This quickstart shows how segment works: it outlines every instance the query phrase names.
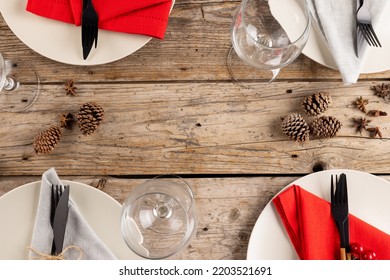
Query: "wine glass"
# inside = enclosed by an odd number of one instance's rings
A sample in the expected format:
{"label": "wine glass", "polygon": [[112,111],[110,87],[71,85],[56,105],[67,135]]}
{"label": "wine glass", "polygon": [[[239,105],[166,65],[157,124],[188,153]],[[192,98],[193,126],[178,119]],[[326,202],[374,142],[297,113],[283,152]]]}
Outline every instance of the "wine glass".
{"label": "wine glass", "polygon": [[235,12],[232,23],[231,34],[232,46],[229,51],[227,63],[230,74],[235,81],[240,82],[237,77],[240,71],[247,70],[246,66],[250,66],[249,73],[257,75],[260,78],[267,78],[269,84],[276,78],[281,68],[293,62],[299,55],[307,42],[309,34],[309,29],[311,17],[309,8],[305,0],[244,0]]}
{"label": "wine glass", "polygon": [[29,108],[36,100],[38,96],[40,84],[38,75],[34,68],[28,63],[24,61],[16,59],[5,60],[0,52],[0,110],[11,112],[20,112]]}
{"label": "wine glass", "polygon": [[190,241],[196,232],[197,224],[197,220],[194,196],[190,186],[182,178],[175,176],[162,176],[149,180],[138,186],[129,194],[122,207],[121,224],[122,235],[129,248],[138,255],[147,259],[162,259],[170,257],[180,252],[187,247]]}

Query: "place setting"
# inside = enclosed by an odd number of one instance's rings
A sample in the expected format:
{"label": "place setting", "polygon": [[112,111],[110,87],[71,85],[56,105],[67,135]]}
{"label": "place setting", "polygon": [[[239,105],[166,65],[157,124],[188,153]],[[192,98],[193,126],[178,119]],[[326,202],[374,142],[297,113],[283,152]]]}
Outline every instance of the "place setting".
{"label": "place setting", "polygon": [[[166,175],[147,180],[132,190],[122,205],[104,192],[94,187],[74,181],[61,180],[54,168],[50,168],[42,176],[42,180],[18,187],[0,197],[0,222],[3,229],[0,233],[0,259],[7,260],[117,260],[166,259],[174,257],[187,247],[193,238],[197,228],[197,212],[194,196],[191,188],[186,181],[177,176]],[[9,215],[10,212],[18,212],[17,216]]]}
{"label": "place setting", "polygon": [[244,86],[249,86],[242,74],[245,69],[251,69],[251,75],[268,84],[275,80],[282,69],[292,63],[301,53],[316,62],[330,68],[339,70],[343,83],[347,85],[356,83],[360,74],[381,72],[390,69],[388,50],[390,36],[386,29],[388,19],[385,15],[390,6],[387,1],[346,1],[342,3],[338,1],[294,0],[285,1],[269,0],[260,1],[254,0],[243,0],[235,11],[231,27],[231,37],[232,45],[227,58],[227,66],[233,80]]}
{"label": "place setting", "polygon": [[[119,3],[111,3],[107,8],[106,1],[98,0],[78,1],[80,0],[52,1],[48,5],[46,1],[38,0],[14,0],[10,1],[3,1],[0,5],[0,11],[10,29],[23,43],[36,52],[48,58],[62,63],[76,65],[95,65],[109,63],[123,58],[133,53],[143,47],[153,38],[163,40],[168,23],[168,18],[174,4],[172,0],[151,0],[139,2],[127,1],[116,1]],[[93,23],[95,27],[95,37],[89,38],[87,34],[91,32]],[[95,18],[90,16],[91,12],[95,11]]]}
{"label": "place setting", "polygon": [[248,260],[262,259],[287,260],[367,260],[381,259],[390,259],[390,248],[389,244],[390,223],[386,216],[390,209],[387,199],[390,191],[389,182],[369,173],[353,170],[334,169],[316,172],[300,178],[285,187],[269,202],[260,215],[255,225],[250,238],[247,255]]}

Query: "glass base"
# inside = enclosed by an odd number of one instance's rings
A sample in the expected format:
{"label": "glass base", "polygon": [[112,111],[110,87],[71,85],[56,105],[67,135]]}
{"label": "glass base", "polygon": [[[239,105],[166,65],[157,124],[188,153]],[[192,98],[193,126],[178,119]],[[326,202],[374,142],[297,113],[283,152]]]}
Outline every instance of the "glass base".
{"label": "glass base", "polygon": [[40,84],[38,75],[35,69],[31,65],[26,62],[16,59],[4,60],[0,54],[0,110],[10,112],[21,112],[27,110],[35,102],[38,97],[40,88]]}
{"label": "glass base", "polygon": [[245,88],[251,88],[251,84],[254,83],[258,84],[259,83],[269,84],[275,80],[277,76],[281,69],[270,69],[264,70],[256,68],[248,64],[239,57],[235,50],[233,46],[229,50],[227,57],[227,67],[229,71],[231,77],[233,81],[234,81],[241,86]]}

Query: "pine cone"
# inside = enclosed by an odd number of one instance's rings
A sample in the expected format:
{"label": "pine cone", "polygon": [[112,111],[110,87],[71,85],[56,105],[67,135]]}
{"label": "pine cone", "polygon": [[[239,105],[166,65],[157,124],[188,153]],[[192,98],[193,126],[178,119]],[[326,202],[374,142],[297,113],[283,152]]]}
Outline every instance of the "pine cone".
{"label": "pine cone", "polygon": [[283,133],[287,135],[291,140],[297,141],[304,142],[309,140],[310,127],[302,117],[300,114],[296,113],[292,113],[283,119],[282,125],[282,129]]}
{"label": "pine cone", "polygon": [[331,102],[331,98],[329,93],[323,92],[318,92],[320,93],[315,93],[310,96],[309,96],[303,100],[302,105],[306,113],[310,116],[316,116],[326,111],[328,108]]}
{"label": "pine cone", "polygon": [[335,117],[329,116],[322,116],[316,119],[315,119],[311,125],[311,131],[313,135],[319,138],[330,138],[334,137],[341,127],[341,122],[337,119]]}
{"label": "pine cone", "polygon": [[77,118],[78,120],[78,125],[81,131],[84,135],[88,135],[93,133],[95,132],[102,121],[104,117],[104,111],[102,107],[101,107],[97,104],[93,102],[91,102],[83,104],[79,110]]}
{"label": "pine cone", "polygon": [[56,146],[60,140],[62,135],[62,131],[60,127],[55,125],[51,125],[49,128],[44,131],[40,132],[36,137],[33,144],[35,152],[38,154],[46,154],[50,152],[55,149]]}

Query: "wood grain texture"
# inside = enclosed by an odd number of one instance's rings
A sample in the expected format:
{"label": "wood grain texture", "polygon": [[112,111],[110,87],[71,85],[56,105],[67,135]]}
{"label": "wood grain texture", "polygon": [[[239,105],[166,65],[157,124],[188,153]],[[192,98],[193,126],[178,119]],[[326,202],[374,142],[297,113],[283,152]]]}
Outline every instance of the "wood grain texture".
{"label": "wood grain texture", "polygon": [[[357,133],[350,118],[366,116],[352,104],[360,96],[369,99],[368,109],[390,112],[389,104],[374,94],[371,86],[388,82],[390,71],[361,75],[358,84],[343,86],[338,71],[324,67],[302,55],[293,63],[282,70],[277,80],[268,86],[262,83],[262,76],[249,69],[240,68],[236,74],[248,81],[245,88],[233,82],[226,65],[226,58],[230,45],[230,26],[233,13],[240,1],[177,0],[172,12],[164,41],[153,39],[143,48],[119,61],[97,66],[71,66],[53,61],[31,50],[14,35],[0,15],[0,52],[7,58],[17,57],[33,64],[40,76],[41,92],[36,103],[25,113],[0,112],[0,196],[25,183],[39,180],[42,173],[51,167],[55,167],[61,178],[82,182],[94,186],[103,178],[108,179],[103,190],[121,203],[134,187],[153,175],[173,173],[185,176],[194,189],[199,217],[199,224],[196,236],[190,246],[176,258],[183,259],[245,259],[249,238],[254,225],[263,208],[277,192],[300,176],[316,170],[338,168],[355,169],[378,174],[390,174],[390,152],[388,142],[390,138],[389,116],[370,118],[372,127],[379,126],[384,139],[371,139],[367,132]],[[328,91],[332,97],[332,104],[325,114],[338,118],[343,125],[337,136],[331,139],[311,139],[306,143],[294,143],[281,133],[281,118],[292,112],[301,113],[310,123],[313,119],[304,115],[301,105],[303,98],[319,91]],[[32,144],[37,133],[59,122],[60,114],[70,112],[76,116],[80,105],[93,100],[105,109],[105,119],[94,135],[83,136],[75,123],[72,129],[64,130],[62,140],[50,155],[35,155]],[[66,96],[63,86],[68,79],[74,79],[78,94],[74,97]]]}
{"label": "wood grain texture", "polygon": [[[245,89],[234,83],[168,83],[160,84],[138,83],[113,84],[107,83],[77,85],[79,96],[67,97],[61,85],[44,85],[38,100],[27,114],[0,112],[2,123],[0,127],[0,172],[4,175],[38,175],[48,168],[53,166],[66,175],[138,175],[175,173],[180,174],[302,174],[309,173],[319,165],[324,169],[337,168],[350,168],[376,173],[389,173],[390,160],[387,142],[390,136],[389,117],[366,117],[372,120],[370,126],[381,128],[383,139],[371,139],[368,132],[357,133],[350,118],[365,115],[352,104],[360,95],[370,100],[366,108],[388,111],[388,104],[374,94],[371,88],[376,82],[363,82],[346,88],[335,82],[276,82],[268,86],[253,83],[251,89]],[[336,137],[331,139],[314,139],[302,144],[291,141],[281,131],[281,117],[293,112],[300,112],[309,123],[314,119],[306,117],[301,106],[302,99],[321,90],[331,93],[333,102],[326,114],[337,118],[344,124]],[[62,140],[50,155],[35,155],[32,144],[36,134],[52,124],[56,124],[61,113],[72,112],[75,116],[82,103],[94,100],[105,109],[105,119],[95,134],[83,136],[75,123],[72,130],[64,130]]]}

